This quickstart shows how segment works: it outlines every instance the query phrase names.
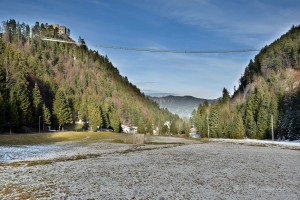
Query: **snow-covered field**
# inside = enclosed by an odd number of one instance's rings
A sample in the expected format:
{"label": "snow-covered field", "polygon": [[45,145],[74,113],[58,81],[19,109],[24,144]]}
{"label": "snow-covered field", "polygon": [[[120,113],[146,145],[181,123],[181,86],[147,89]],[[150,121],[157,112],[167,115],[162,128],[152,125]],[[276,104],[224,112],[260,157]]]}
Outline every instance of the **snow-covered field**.
{"label": "snow-covered field", "polygon": [[[57,157],[67,157],[78,153],[82,155],[99,152],[99,156],[85,159],[60,161],[43,164],[36,164],[25,166],[15,166],[11,163],[4,162],[8,166],[0,165],[0,199],[36,198],[49,199],[299,199],[300,193],[300,150],[284,149],[278,146],[243,145],[217,141],[219,142],[179,145],[156,145],[144,146],[133,152],[133,146],[122,144],[98,143],[85,144],[72,146],[72,144],[59,146],[49,146],[49,150],[42,153],[45,159],[49,159]],[[30,157],[34,160],[37,156]]]}

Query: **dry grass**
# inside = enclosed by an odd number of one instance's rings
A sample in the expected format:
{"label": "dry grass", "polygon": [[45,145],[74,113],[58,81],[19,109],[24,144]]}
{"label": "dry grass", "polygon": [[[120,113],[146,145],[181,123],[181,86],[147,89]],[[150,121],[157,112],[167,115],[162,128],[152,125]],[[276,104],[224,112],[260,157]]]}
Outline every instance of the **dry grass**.
{"label": "dry grass", "polygon": [[62,142],[88,142],[105,141],[109,141],[111,142],[116,141],[121,142],[124,136],[122,134],[107,132],[56,132],[54,133],[46,133],[24,134],[4,135],[0,135],[0,145],[31,145],[44,144]]}
{"label": "dry grass", "polygon": [[[6,196],[11,198],[6,198],[9,199],[29,199],[48,198],[50,197],[50,193],[49,195],[42,186],[39,187],[29,188],[23,185],[13,184],[8,184],[10,185],[5,185],[4,188],[0,189],[0,197]],[[50,189],[54,190],[56,186],[52,185],[47,185],[48,190]],[[43,191],[45,192],[40,192]]]}

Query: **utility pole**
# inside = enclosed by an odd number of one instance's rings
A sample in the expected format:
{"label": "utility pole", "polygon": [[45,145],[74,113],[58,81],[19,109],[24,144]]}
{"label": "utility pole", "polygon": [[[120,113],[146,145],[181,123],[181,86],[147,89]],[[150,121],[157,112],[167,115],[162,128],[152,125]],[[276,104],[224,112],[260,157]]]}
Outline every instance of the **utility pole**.
{"label": "utility pole", "polygon": [[209,128],[209,118],[207,114],[207,121],[208,133],[208,140],[209,138],[209,133],[210,135],[209,131],[210,133]]}
{"label": "utility pole", "polygon": [[273,123],[273,115],[271,115],[271,129],[272,137],[272,141],[274,141],[274,136]]}
{"label": "utility pole", "polygon": [[39,134],[40,132],[40,120],[41,116],[39,116]]}

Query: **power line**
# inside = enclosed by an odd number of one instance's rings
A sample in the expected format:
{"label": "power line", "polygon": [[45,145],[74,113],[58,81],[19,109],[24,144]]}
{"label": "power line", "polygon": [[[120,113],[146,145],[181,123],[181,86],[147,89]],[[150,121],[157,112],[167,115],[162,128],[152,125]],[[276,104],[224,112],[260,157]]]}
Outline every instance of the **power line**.
{"label": "power line", "polygon": [[251,49],[232,50],[180,50],[162,49],[156,49],[138,48],[132,48],[119,46],[101,45],[96,45],[96,47],[104,48],[121,50],[130,51],[139,51],[148,52],[167,53],[177,53],[196,54],[201,54],[220,53],[237,53],[250,52],[257,51],[259,50]]}
{"label": "power line", "polygon": [[[245,49],[225,50],[181,50],[163,49],[159,49],[139,48],[135,48],[119,46],[107,45],[103,45],[99,44],[101,45],[93,45],[96,47],[108,49],[122,50],[127,51],[134,51],[145,52],[164,53],[173,53],[192,54],[213,54],[236,53],[242,53],[259,51],[260,50],[252,49]],[[45,37],[41,37],[42,40],[49,41],[59,42],[66,43],[74,44],[79,45],[74,42],[52,38]]]}

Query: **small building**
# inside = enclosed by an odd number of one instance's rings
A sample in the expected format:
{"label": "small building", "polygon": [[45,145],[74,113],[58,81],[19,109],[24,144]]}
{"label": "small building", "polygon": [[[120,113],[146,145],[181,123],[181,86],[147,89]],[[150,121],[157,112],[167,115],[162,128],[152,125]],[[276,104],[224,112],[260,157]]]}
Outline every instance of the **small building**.
{"label": "small building", "polygon": [[194,138],[200,138],[200,134],[197,132],[196,128],[192,127],[190,130],[189,137]]}
{"label": "small building", "polygon": [[129,133],[130,131],[130,127],[122,124],[121,127],[123,132],[125,133]]}
{"label": "small building", "polygon": [[66,34],[67,30],[65,26],[59,26],[59,34],[60,34],[63,35],[61,34]]}
{"label": "small building", "polygon": [[169,128],[167,129],[170,129],[171,123],[170,121],[167,121],[163,124]]}
{"label": "small building", "polygon": [[122,124],[121,127],[122,127],[122,131],[125,133],[133,133],[133,134],[137,133],[137,127],[131,126],[127,126]]}
{"label": "small building", "polygon": [[155,129],[153,129],[153,135],[159,135],[159,127],[155,127]]}
{"label": "small building", "polygon": [[55,29],[57,29],[55,28],[59,29],[59,24],[54,24],[52,25],[54,30]]}

